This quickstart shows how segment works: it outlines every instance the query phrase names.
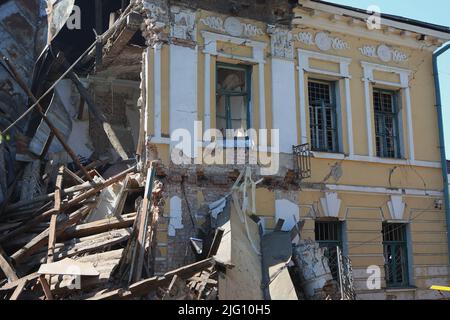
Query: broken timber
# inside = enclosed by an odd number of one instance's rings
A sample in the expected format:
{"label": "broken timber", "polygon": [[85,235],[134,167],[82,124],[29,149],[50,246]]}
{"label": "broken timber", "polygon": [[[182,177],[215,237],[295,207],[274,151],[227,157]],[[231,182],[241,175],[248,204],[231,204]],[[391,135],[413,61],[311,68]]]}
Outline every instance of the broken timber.
{"label": "broken timber", "polygon": [[[96,195],[100,191],[125,178],[129,173],[134,172],[136,168],[132,167],[100,184],[96,187],[72,199],[65,204],[64,203],[59,211],[64,211],[74,206],[79,204],[83,201],[88,199]],[[22,226],[1,237],[0,238],[0,243],[4,242],[14,236],[30,229],[40,222],[44,221],[48,218],[54,214],[59,212],[53,208],[36,217]]]}

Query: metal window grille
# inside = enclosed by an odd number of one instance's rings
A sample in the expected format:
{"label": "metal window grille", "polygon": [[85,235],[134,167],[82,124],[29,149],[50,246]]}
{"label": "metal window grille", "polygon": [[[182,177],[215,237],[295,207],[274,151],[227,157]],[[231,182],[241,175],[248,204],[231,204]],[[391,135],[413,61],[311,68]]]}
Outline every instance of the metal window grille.
{"label": "metal window grille", "polygon": [[388,287],[403,287],[409,285],[408,272],[407,247],[406,228],[405,224],[384,223],[382,228],[383,238],[384,256],[385,264],[386,282]]}
{"label": "metal window grille", "polygon": [[398,111],[397,94],[392,91],[378,89],[374,89],[373,96],[375,123],[376,142],[377,154],[379,157],[392,158],[400,158],[399,132]]}
{"label": "metal window grille", "polygon": [[336,102],[334,91],[334,84],[329,82],[317,81],[308,81],[308,94],[309,100],[310,120],[311,142],[312,150],[326,152],[338,152],[339,150],[337,134],[337,125]]}
{"label": "metal window grille", "polygon": [[341,222],[335,221],[326,222],[322,221],[315,221],[315,239],[317,243],[319,243],[320,247],[324,248],[326,257],[328,258],[330,270],[332,274],[334,280],[339,281],[338,251],[337,250],[338,246],[342,250],[342,227]]}
{"label": "metal window grille", "polygon": [[308,144],[304,144],[297,146],[293,146],[293,152],[295,168],[296,173],[298,178],[301,179],[306,179],[311,177],[311,158],[310,145]]}

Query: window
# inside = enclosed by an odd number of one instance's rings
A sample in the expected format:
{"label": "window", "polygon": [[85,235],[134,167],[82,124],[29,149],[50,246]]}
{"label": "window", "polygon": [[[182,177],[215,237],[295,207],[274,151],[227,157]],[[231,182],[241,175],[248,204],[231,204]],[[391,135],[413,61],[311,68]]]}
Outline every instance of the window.
{"label": "window", "polygon": [[405,224],[385,223],[382,229],[383,236],[384,256],[385,264],[386,282],[388,287],[404,287],[409,285],[408,274],[407,249],[406,226]]}
{"label": "window", "polygon": [[332,275],[335,280],[338,280],[339,276],[339,272],[337,252],[337,247],[340,247],[342,250],[342,223],[338,221],[332,221],[328,222],[320,221],[315,221],[315,240],[321,247],[325,249],[325,254],[329,261],[329,265]]}
{"label": "window", "polygon": [[313,151],[330,152],[339,152],[337,128],[336,96],[334,83],[312,80],[308,82],[309,109],[310,113],[311,146]]}
{"label": "window", "polygon": [[[246,138],[246,130],[250,128],[250,116],[251,80],[251,74],[249,66],[240,66],[221,63],[217,65],[216,102],[216,128],[221,131],[223,135],[227,139],[242,138]],[[234,135],[226,131],[231,128],[235,131]]]}
{"label": "window", "polygon": [[376,140],[377,156],[387,158],[400,158],[399,130],[398,107],[397,94],[392,91],[378,89],[374,89],[373,97],[374,103],[375,126]]}

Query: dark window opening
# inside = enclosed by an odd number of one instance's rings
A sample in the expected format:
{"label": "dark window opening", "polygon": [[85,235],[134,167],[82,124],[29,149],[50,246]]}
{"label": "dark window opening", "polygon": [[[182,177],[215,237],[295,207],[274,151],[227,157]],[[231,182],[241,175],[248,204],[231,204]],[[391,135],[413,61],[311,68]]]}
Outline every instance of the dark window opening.
{"label": "dark window opening", "polygon": [[[224,139],[247,138],[247,131],[250,127],[251,74],[250,67],[226,64],[219,63],[217,67],[216,96],[216,128],[221,131]],[[234,130],[234,133],[227,132],[227,130]]]}
{"label": "dark window opening", "polygon": [[406,225],[405,224],[385,223],[382,230],[383,236],[384,257],[385,263],[385,270],[386,282],[388,287],[405,287],[409,285],[408,269]]}
{"label": "dark window opening", "polygon": [[311,142],[311,147],[313,151],[327,152],[331,152],[335,153],[339,152],[337,124],[337,117],[335,87],[333,82],[315,81],[308,81],[308,94],[309,100],[310,120]]}
{"label": "dark window opening", "polygon": [[397,94],[392,91],[378,89],[374,89],[373,95],[375,123],[376,143],[377,156],[385,158],[400,158],[401,156],[399,138],[399,111]]}
{"label": "dark window opening", "polygon": [[321,247],[325,249],[325,256],[328,258],[330,270],[332,274],[334,280],[338,281],[339,277],[339,272],[337,250],[338,246],[342,251],[342,223],[338,221],[315,221],[315,240]]}

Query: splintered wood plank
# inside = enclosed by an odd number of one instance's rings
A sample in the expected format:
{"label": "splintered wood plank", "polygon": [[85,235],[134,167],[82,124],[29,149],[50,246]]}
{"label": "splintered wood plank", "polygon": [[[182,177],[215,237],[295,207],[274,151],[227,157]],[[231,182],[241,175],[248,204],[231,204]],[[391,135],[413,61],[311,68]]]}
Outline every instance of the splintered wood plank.
{"label": "splintered wood plank", "polygon": [[[50,228],[48,228],[35,237],[23,247],[10,257],[17,263],[21,261],[25,257],[34,253],[46,244],[49,237],[50,232]],[[81,208],[73,213],[69,216],[68,220],[61,222],[58,226],[56,233],[57,237],[64,232],[65,229],[72,225],[76,223],[86,215],[88,214],[94,205],[90,204]]]}
{"label": "splintered wood plank", "polygon": [[84,180],[82,179],[77,175],[76,174],[66,167],[64,167],[64,174],[70,178],[73,181],[78,184],[80,184],[84,183]]}
{"label": "splintered wood plank", "polygon": [[[134,166],[113,177],[91,189],[75,197],[62,205],[61,212],[71,208],[92,197],[102,190],[112,185],[117,182],[122,180],[130,173],[135,171],[136,167]],[[49,210],[32,219],[20,227],[1,237],[0,238],[0,243],[10,239],[15,236],[28,230],[32,228],[37,224],[50,218],[54,214],[60,213],[53,208]]]}
{"label": "splintered wood plank", "polygon": [[145,197],[141,206],[139,218],[139,222],[137,242],[136,251],[136,260],[136,264],[133,276],[134,282],[138,281],[142,279],[142,270],[144,265],[145,251],[145,244],[147,236],[148,230],[149,220],[151,212],[152,196],[153,186],[156,173],[156,163],[152,162],[147,174],[146,187],[144,195]]}
{"label": "splintered wood plank", "polygon": [[72,239],[77,238],[85,237],[101,233],[111,230],[132,227],[136,219],[137,213],[132,213],[117,217],[95,221],[95,222],[77,225],[69,228],[62,234],[60,238],[64,241]]}
{"label": "splintered wood plank", "polygon": [[41,285],[44,292],[45,296],[47,300],[53,300],[53,295],[52,295],[50,287],[47,281],[47,280],[44,275],[40,275],[39,277],[39,281]]}
{"label": "splintered wood plank", "polygon": [[[55,249],[55,253],[54,258],[59,260],[63,259],[67,257],[71,257],[98,250],[113,246],[125,241],[130,237],[131,230],[127,229],[122,229],[120,230],[115,230],[107,232],[97,235],[80,239],[79,239],[77,243],[70,241]],[[40,253],[30,257],[29,263],[32,265],[42,263],[46,256],[46,252],[44,253]]]}
{"label": "splintered wood plank", "polygon": [[47,263],[50,263],[54,261],[53,257],[54,253],[55,246],[56,240],[57,222],[58,214],[61,210],[61,205],[62,201],[61,197],[62,193],[62,187],[64,171],[64,165],[59,167],[58,174],[56,180],[55,188],[54,207],[57,213],[53,214],[50,221],[49,233],[48,252],[47,259]]}
{"label": "splintered wood plank", "polygon": [[16,273],[13,267],[11,266],[6,257],[6,255],[2,248],[0,246],[0,267],[10,282],[12,282],[18,280],[17,274]]}
{"label": "splintered wood plank", "polygon": [[11,297],[10,296],[10,300],[18,300],[28,282],[28,280],[26,279],[22,279],[14,291]]}
{"label": "splintered wood plank", "polygon": [[182,279],[187,279],[195,275],[199,272],[212,266],[216,263],[213,258],[208,258],[210,259],[203,260],[187,266],[185,266],[167,273],[161,277],[154,277],[137,282],[129,286],[128,289],[118,289],[100,294],[86,300],[103,300],[126,299],[130,299],[134,297],[142,296],[161,286],[169,285],[175,275]]}

